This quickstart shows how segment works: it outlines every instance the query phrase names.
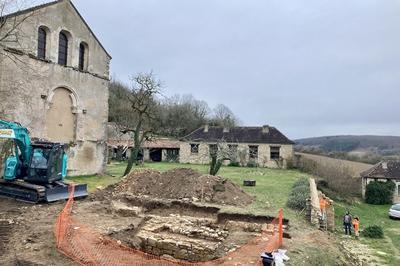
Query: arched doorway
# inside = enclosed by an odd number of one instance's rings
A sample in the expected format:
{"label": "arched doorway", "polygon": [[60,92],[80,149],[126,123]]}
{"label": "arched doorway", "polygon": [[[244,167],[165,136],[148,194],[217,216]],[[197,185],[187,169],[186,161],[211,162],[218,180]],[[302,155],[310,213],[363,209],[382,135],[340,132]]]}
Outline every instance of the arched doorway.
{"label": "arched doorway", "polygon": [[49,108],[47,111],[46,119],[46,123],[47,139],[51,141],[68,142],[75,140],[76,122],[76,116],[73,112],[75,106],[74,96],[69,89],[62,88],[56,88],[53,92],[50,102]]}

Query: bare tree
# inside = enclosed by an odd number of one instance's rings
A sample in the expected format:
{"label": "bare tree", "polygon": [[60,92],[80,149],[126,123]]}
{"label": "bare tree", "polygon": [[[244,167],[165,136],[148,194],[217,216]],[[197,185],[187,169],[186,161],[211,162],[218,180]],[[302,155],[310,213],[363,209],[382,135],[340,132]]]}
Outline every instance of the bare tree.
{"label": "bare tree", "polygon": [[151,134],[155,129],[154,121],[156,120],[157,103],[156,98],[161,92],[161,81],[156,80],[152,72],[148,73],[141,73],[131,78],[131,87],[127,99],[129,103],[128,105],[121,107],[121,111],[120,116],[116,118],[116,122],[121,132],[125,134],[130,132],[132,135],[134,146],[128,160],[128,164],[124,173],[124,175],[129,174],[132,169],[135,162],[137,162],[138,155],[142,144],[145,139],[149,138]]}
{"label": "bare tree", "polygon": [[24,48],[22,41],[24,34],[21,30],[22,25],[27,22],[28,19],[33,16],[38,12],[34,10],[19,14],[15,15],[15,13],[27,8],[32,5],[37,4],[38,1],[28,0],[0,0],[0,61],[7,58],[16,63],[18,62],[22,63],[23,61],[18,57],[25,53],[26,48]]}
{"label": "bare tree", "polygon": [[212,125],[226,127],[230,128],[234,127],[238,124],[238,120],[232,111],[226,106],[222,104],[218,104],[214,109],[213,112],[213,116],[210,122]]}
{"label": "bare tree", "polygon": [[161,103],[159,115],[159,121],[160,129],[162,129],[163,134],[168,136],[179,137],[183,136],[193,131],[203,125],[206,124],[210,110],[207,103],[203,101],[195,99],[192,95],[176,95],[169,98],[162,99]]}
{"label": "bare tree", "polygon": [[212,175],[217,175],[219,171],[225,160],[229,160],[232,162],[236,162],[238,154],[237,145],[235,144],[227,144],[224,140],[220,140],[222,141],[219,141],[215,144],[210,145],[209,149],[210,157],[211,158],[210,163],[209,174]]}

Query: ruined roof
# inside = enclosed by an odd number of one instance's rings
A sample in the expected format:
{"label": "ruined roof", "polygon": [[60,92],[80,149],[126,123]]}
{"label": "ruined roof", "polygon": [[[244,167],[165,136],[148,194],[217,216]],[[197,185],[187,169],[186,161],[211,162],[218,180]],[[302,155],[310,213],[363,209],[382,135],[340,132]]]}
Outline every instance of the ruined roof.
{"label": "ruined roof", "polygon": [[361,173],[361,177],[366,178],[377,178],[396,179],[400,179],[400,161],[389,161],[387,162],[381,162],[373,166],[372,168]]}
{"label": "ruined roof", "polygon": [[72,2],[71,0],[56,0],[54,1],[46,2],[46,3],[38,5],[25,9],[21,10],[8,14],[5,15],[4,18],[8,18],[18,16],[39,10],[43,8],[51,6],[66,1],[70,4],[81,19],[83,22],[100,46],[109,57],[112,58],[110,54],[108,52],[104,47],[92,30],[88,24],[75,6]]}
{"label": "ruined roof", "polygon": [[257,127],[234,127],[226,130],[222,127],[208,127],[208,130],[205,130],[206,126],[198,129],[183,138],[183,140],[200,142],[204,141],[209,142],[216,142],[222,140],[231,143],[249,143],[260,144],[264,143],[271,144],[294,144],[294,142],[289,139],[277,129],[274,127],[269,126]]}

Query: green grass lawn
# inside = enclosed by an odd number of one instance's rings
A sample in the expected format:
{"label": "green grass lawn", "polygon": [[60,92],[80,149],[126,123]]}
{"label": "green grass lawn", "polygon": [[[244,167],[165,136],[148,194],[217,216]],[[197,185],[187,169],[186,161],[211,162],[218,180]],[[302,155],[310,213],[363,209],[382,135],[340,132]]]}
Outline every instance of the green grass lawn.
{"label": "green grass lawn", "polygon": [[339,202],[335,203],[336,222],[338,233],[343,235],[342,218],[346,211],[349,210],[353,216],[358,216],[360,219],[360,229],[362,230],[371,225],[378,225],[382,226],[384,230],[385,238],[375,240],[362,237],[360,239],[361,242],[371,247],[375,250],[378,251],[376,255],[383,258],[389,265],[400,265],[400,220],[391,220],[388,216],[388,211],[391,205],[372,205],[364,203],[358,203],[351,205]]}

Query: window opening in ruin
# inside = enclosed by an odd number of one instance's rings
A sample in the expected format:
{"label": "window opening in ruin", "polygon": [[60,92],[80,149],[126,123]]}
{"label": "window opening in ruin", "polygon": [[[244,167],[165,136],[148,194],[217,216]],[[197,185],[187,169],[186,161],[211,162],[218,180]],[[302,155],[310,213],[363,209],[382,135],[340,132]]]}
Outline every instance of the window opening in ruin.
{"label": "window opening in ruin", "polygon": [[273,159],[279,159],[280,157],[280,147],[270,147],[270,158]]}
{"label": "window opening in ruin", "polygon": [[191,148],[191,153],[194,154],[198,154],[199,152],[199,144],[190,144]]}
{"label": "window opening in ruin", "polygon": [[249,146],[249,159],[257,159],[258,157],[258,146]]}

